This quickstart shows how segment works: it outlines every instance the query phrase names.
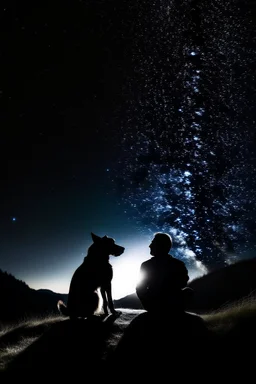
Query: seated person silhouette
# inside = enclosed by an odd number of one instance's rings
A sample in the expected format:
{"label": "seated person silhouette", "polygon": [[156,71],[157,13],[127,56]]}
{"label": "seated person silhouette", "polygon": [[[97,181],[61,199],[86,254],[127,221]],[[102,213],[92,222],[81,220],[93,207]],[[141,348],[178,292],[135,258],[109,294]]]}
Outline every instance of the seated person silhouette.
{"label": "seated person silhouette", "polygon": [[186,287],[189,279],[188,272],[184,262],[170,255],[169,252],[172,247],[172,237],[166,233],[161,233],[159,232],[155,234],[153,239],[149,246],[150,250],[150,253],[153,257],[142,263],[140,268],[141,280],[136,287],[136,292],[144,309],[151,312],[157,312],[169,310],[177,313],[184,310],[188,301],[192,295],[192,289]]}
{"label": "seated person silhouette", "polygon": [[133,319],[125,330],[110,359],[110,366],[121,374],[125,374],[126,379],[148,382],[156,381],[160,383],[165,382],[167,378],[173,378],[177,381],[186,382],[191,380],[191,374],[200,361],[203,367],[207,368],[209,352],[212,346],[211,335],[203,318],[196,314],[185,310],[187,302],[194,291],[186,286],[189,278],[185,263],[169,254],[172,244],[172,237],[165,233],[156,233],[149,247],[152,258],[142,263],[140,269],[142,280],[136,285],[136,292],[145,310]]}
{"label": "seated person silhouette", "polygon": [[187,285],[189,278],[185,263],[169,254],[172,244],[172,238],[168,234],[157,232],[149,246],[152,258],[142,263],[140,269],[142,280],[136,285],[136,292],[145,310],[134,318],[125,330],[110,359],[110,367],[125,375],[126,380],[135,380],[145,382],[150,382],[154,380],[160,383],[165,382],[167,378],[174,378],[178,381],[186,382],[191,380],[191,374],[200,361],[203,367],[207,368],[207,360],[209,356],[209,349],[212,345],[209,331],[203,319],[199,315],[185,311],[187,301],[193,292]]}

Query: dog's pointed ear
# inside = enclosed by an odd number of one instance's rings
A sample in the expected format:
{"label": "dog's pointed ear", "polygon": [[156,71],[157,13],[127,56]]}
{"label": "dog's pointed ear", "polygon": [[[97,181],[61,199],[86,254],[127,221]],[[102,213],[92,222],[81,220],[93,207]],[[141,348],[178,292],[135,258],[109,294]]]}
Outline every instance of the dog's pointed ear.
{"label": "dog's pointed ear", "polygon": [[91,235],[93,242],[96,242],[100,240],[101,238],[93,233],[91,231]]}

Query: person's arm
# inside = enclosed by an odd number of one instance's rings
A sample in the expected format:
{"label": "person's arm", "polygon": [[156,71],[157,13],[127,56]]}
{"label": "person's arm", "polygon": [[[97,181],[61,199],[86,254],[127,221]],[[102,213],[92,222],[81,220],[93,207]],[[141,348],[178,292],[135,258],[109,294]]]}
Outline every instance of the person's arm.
{"label": "person's arm", "polygon": [[180,269],[180,278],[181,288],[185,288],[186,287],[189,280],[188,270],[187,269],[185,263],[181,262],[183,263],[179,265],[181,266]]}
{"label": "person's arm", "polygon": [[141,301],[143,300],[148,290],[148,275],[145,267],[143,263],[140,268],[140,277],[138,282],[136,286],[136,292],[138,296]]}

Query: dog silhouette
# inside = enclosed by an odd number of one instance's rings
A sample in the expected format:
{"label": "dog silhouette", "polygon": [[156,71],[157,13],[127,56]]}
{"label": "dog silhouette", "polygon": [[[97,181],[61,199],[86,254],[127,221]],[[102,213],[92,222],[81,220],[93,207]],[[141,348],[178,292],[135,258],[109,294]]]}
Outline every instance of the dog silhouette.
{"label": "dog silhouette", "polygon": [[67,305],[62,301],[60,299],[57,304],[60,313],[65,316],[69,316],[70,319],[85,318],[93,315],[101,310],[103,303],[103,308],[105,316],[109,315],[108,308],[113,315],[117,315],[120,313],[114,309],[112,297],[112,285],[113,271],[112,266],[109,261],[109,256],[119,256],[124,253],[125,248],[116,244],[114,239],[107,236],[100,237],[91,232],[93,243],[88,249],[88,252],[82,264],[75,270],[70,283]]}

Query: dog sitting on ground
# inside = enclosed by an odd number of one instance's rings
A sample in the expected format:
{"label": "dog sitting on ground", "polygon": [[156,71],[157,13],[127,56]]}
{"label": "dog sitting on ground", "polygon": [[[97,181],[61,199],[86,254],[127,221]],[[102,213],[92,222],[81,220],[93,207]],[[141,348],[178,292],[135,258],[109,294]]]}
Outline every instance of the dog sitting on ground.
{"label": "dog sitting on ground", "polygon": [[[111,287],[113,275],[113,270],[109,260],[109,256],[119,256],[124,252],[125,248],[116,244],[114,239],[107,236],[100,237],[91,232],[93,243],[88,249],[88,252],[82,264],[77,268],[72,277],[69,290],[67,305],[65,305],[63,301],[59,300],[57,304],[59,310],[62,315],[71,317],[69,319],[86,318],[100,311],[103,302],[104,315],[108,316],[108,308],[112,314],[116,315],[119,313],[114,309]],[[101,296],[100,298],[99,290],[100,290]]]}

